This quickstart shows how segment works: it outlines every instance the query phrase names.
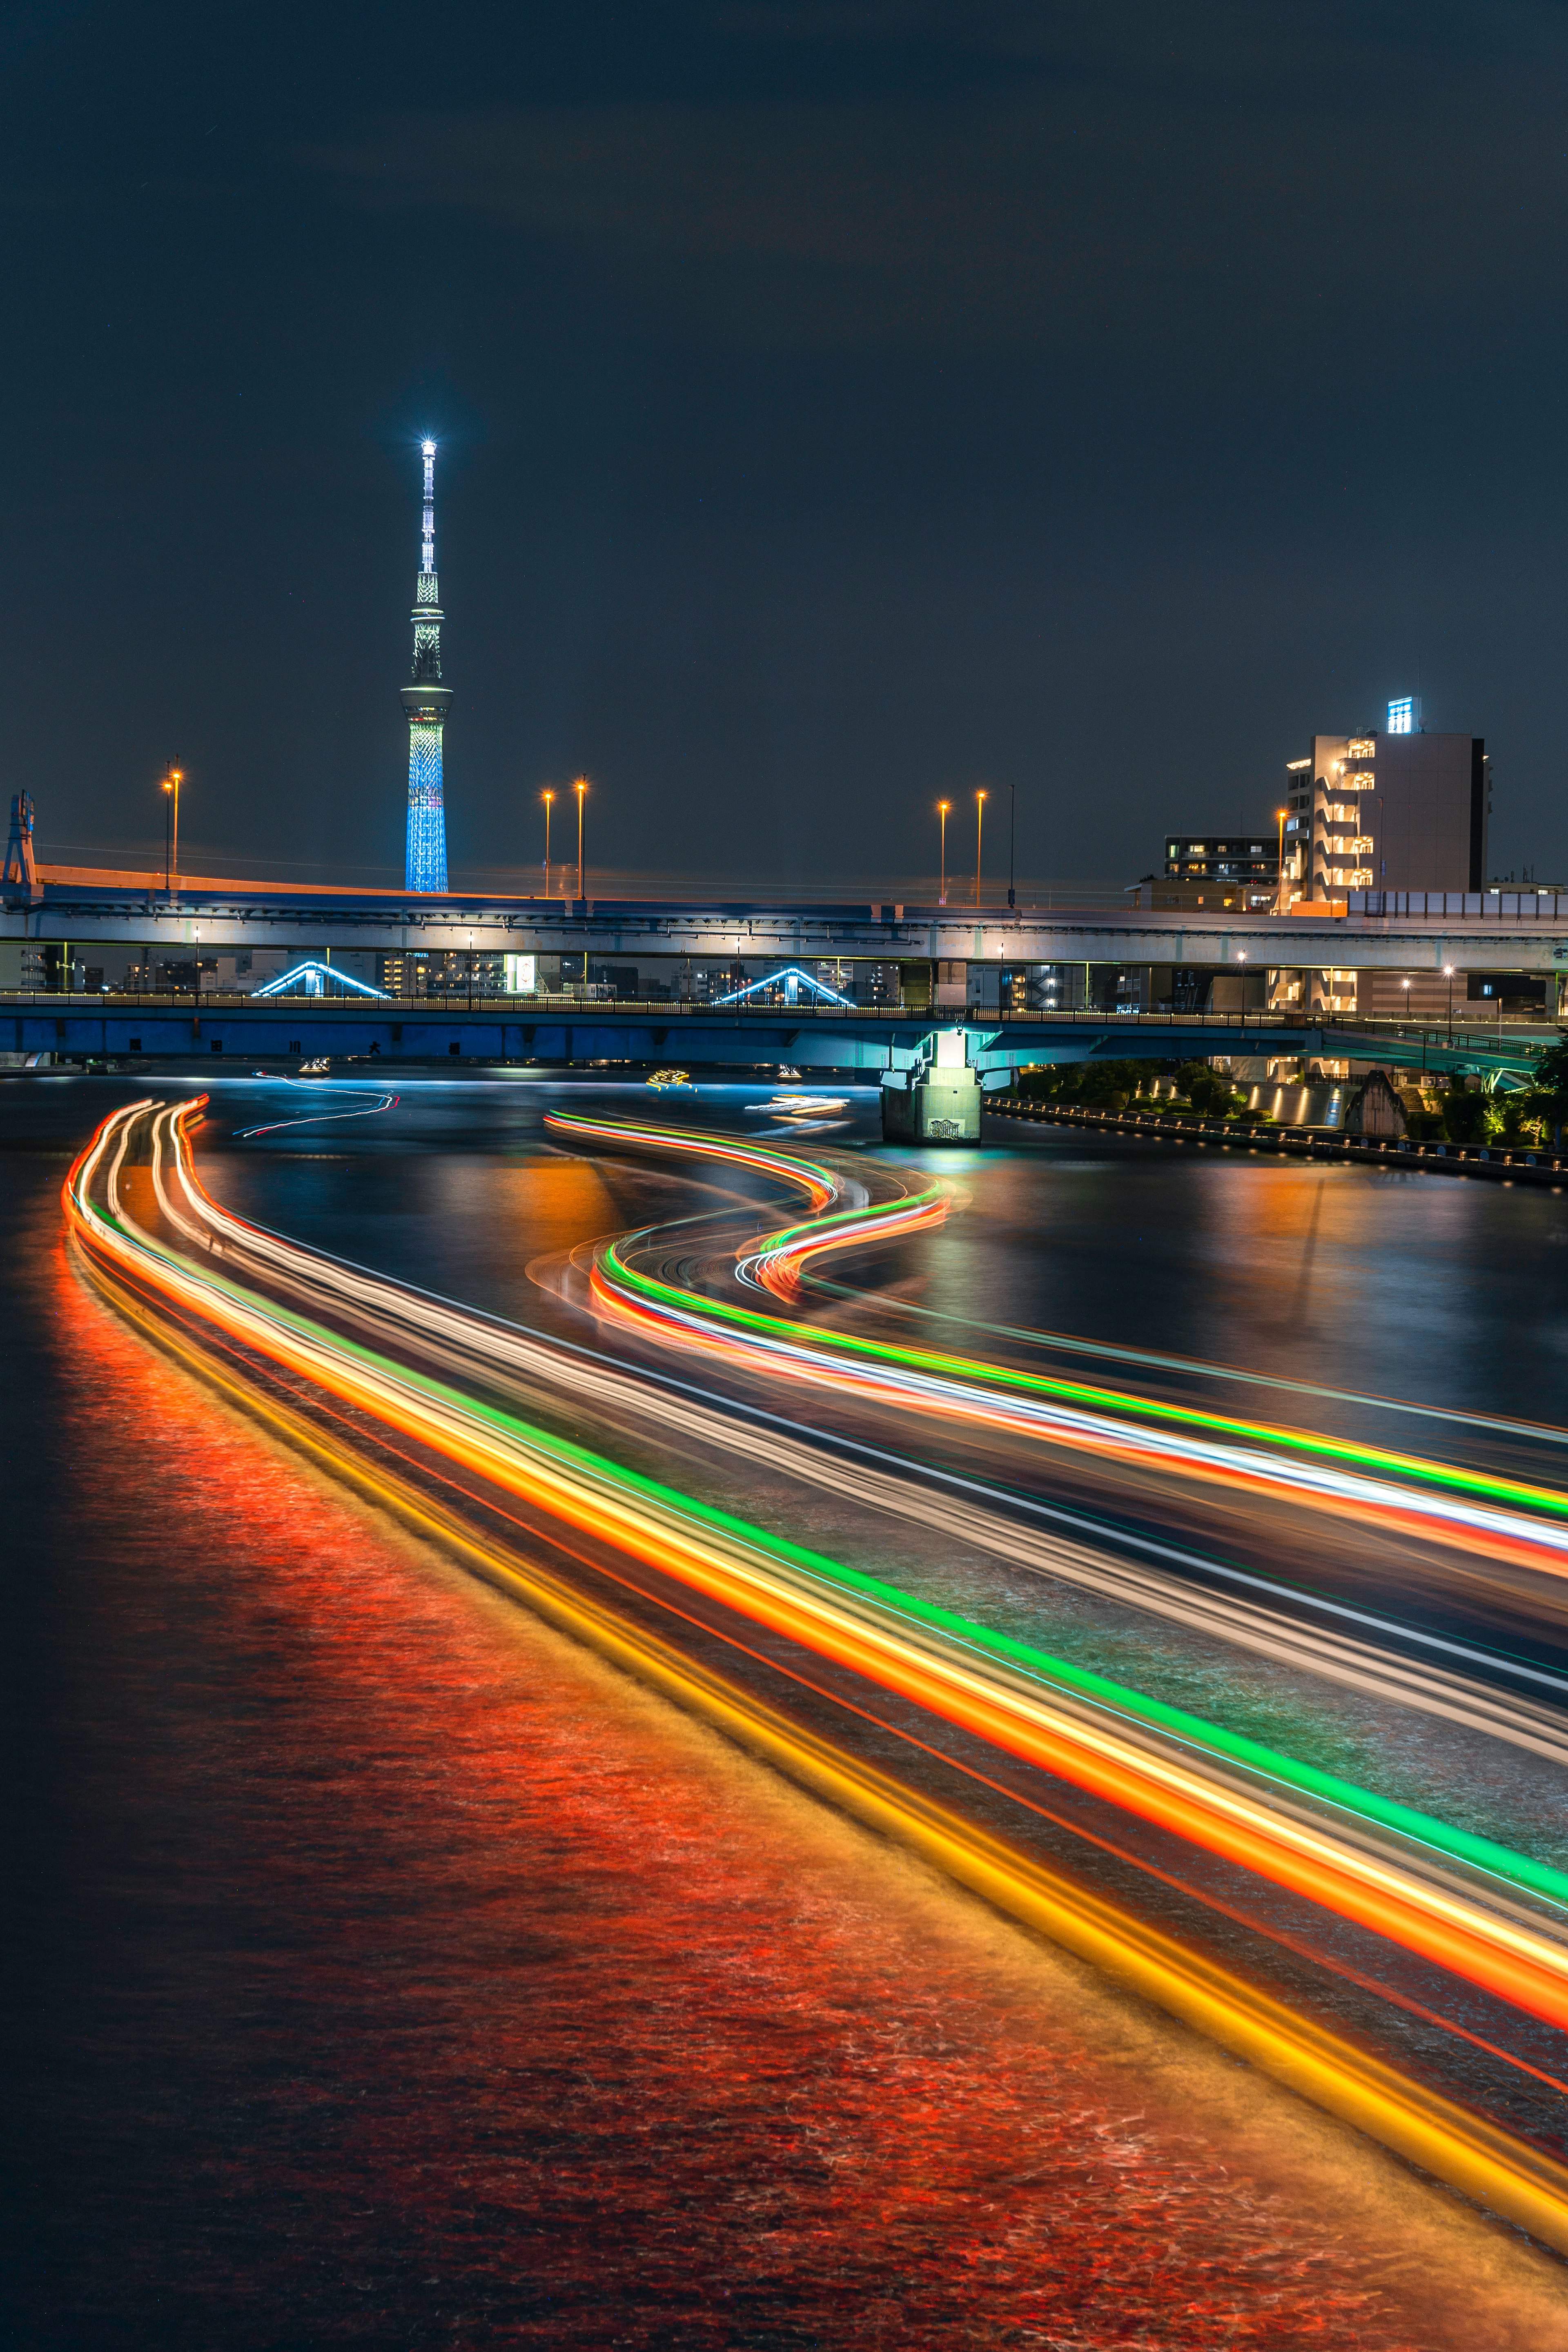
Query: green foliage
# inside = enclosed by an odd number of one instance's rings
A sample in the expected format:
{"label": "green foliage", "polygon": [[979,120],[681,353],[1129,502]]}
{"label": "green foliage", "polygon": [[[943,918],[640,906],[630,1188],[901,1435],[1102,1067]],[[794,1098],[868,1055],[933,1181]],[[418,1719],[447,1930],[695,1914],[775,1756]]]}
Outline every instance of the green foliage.
{"label": "green foliage", "polygon": [[1050,1064],[1019,1073],[1018,1092],[1029,1099],[1079,1103],[1090,1108],[1122,1108],[1151,1083],[1157,1066],[1146,1062],[1120,1060]]}
{"label": "green foliage", "polygon": [[1512,1089],[1494,1097],[1494,1104],[1500,1113],[1502,1139],[1511,1146],[1539,1142],[1542,1123],[1551,1124],[1553,1118],[1551,1097],[1532,1087]]}
{"label": "green foliage", "polygon": [[1176,1073],[1176,1085],[1196,1113],[1206,1118],[1222,1118],[1229,1115],[1240,1100],[1228,1076],[1213,1069],[1206,1063],[1194,1062],[1183,1066]]}
{"label": "green foliage", "polygon": [[1443,1114],[1438,1110],[1421,1109],[1406,1112],[1408,1135],[1413,1141],[1422,1142],[1436,1141],[1445,1135]]}
{"label": "green foliage", "polygon": [[1543,1100],[1542,1115],[1555,1126],[1568,1119],[1568,1039],[1542,1051],[1532,1070],[1532,1092]]}
{"label": "green foliage", "polygon": [[1488,1144],[1500,1125],[1500,1117],[1492,1100],[1484,1092],[1451,1088],[1445,1101],[1442,1116],[1443,1130],[1448,1140],[1457,1144],[1474,1146]]}

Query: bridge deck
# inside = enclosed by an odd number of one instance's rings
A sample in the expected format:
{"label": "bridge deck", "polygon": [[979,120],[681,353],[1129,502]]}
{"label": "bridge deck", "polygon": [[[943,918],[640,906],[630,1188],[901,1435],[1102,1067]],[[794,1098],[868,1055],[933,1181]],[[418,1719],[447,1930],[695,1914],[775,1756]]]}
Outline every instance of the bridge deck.
{"label": "bridge deck", "polygon": [[1557,1028],[1523,1022],[1423,1028],[1405,1022],[1327,1024],[1288,1014],[1191,1014],[1014,1013],[967,1017],[910,1007],[744,1006],[540,997],[394,1000],[115,994],[0,996],[0,1050],[107,1058],[191,1056],[371,1056],[389,1061],[629,1062],[879,1070],[908,1065],[935,1026],[963,1025],[971,1061],[984,1072],[999,1072],[1033,1060],[1252,1058],[1373,1061],[1436,1072],[1486,1069],[1523,1073]]}

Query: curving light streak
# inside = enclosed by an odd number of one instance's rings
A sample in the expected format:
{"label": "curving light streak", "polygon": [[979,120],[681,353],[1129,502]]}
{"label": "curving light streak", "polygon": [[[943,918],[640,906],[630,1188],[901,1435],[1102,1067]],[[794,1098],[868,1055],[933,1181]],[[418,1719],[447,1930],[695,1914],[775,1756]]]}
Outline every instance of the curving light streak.
{"label": "curving light streak", "polygon": [[[1568,1906],[1568,1874],[1301,1763],[1264,1746],[989,1629],[840,1564],[832,1564],[834,1575],[847,1587],[1055,1685],[1281,1783],[1421,1843],[1454,1859],[1535,1893],[1560,1906]],[[322,1273],[327,1265],[294,1244],[282,1244],[218,1208],[194,1171],[184,1114],[153,1129],[153,1181],[163,1212],[185,1237],[199,1245],[219,1234],[247,1246],[280,1273]],[[554,1371],[554,1352],[499,1347],[471,1315],[435,1312],[421,1300],[416,1307],[420,1328],[435,1323],[503,1364],[526,1352],[547,1358]],[[340,1273],[335,1286],[406,1314],[416,1304],[399,1286],[374,1280],[343,1281]],[[163,1139],[166,1131],[176,1144],[174,1174],[182,1200],[175,1202],[163,1181]],[[1537,1734],[1520,1740],[1560,1758],[1564,1752]],[[1007,1554],[1016,1558],[1015,1529]],[[1496,1717],[1482,1727],[1496,1730]]]}
{"label": "curving light streak", "polygon": [[[798,1297],[801,1270],[812,1257],[888,1240],[941,1223],[947,1215],[948,1199],[939,1183],[880,1204],[871,1202],[861,1186],[854,1185],[816,1163],[762,1150],[745,1139],[550,1111],[545,1114],[545,1126],[598,1140],[641,1143],[756,1170],[805,1192],[816,1214],[808,1222],[765,1235],[737,1259],[737,1274],[750,1287],[763,1286],[784,1300]],[[830,1201],[852,1194],[849,1205],[823,1215]]]}
{"label": "curving light streak", "polygon": [[[1213,2040],[1544,2242],[1568,2252],[1568,2171],[1547,2154],[1403,2074],[1105,1899],[767,1706],[748,1687],[693,1662],[613,1608],[588,1601],[533,1559],[478,1538],[473,1529],[385,1466],[374,1471],[305,1417],[251,1389],[163,1326],[131,1291],[105,1275],[104,1290],[122,1313],[209,1383],[452,1551],[476,1573],[771,1762],[849,1814],[921,1853],[947,1876],[1185,2021]],[[1432,2024],[1445,2021],[1407,2002]]]}
{"label": "curving light streak", "polygon": [[[964,1498],[858,1462],[853,1467],[818,1447],[737,1418],[698,1390],[675,1397],[575,1345],[540,1335],[296,1244],[236,1216],[211,1198],[196,1176],[183,1123],[174,1172],[189,1219],[166,1201],[165,1212],[193,1246],[217,1249],[301,1298],[410,1342],[459,1377],[534,1381],[554,1399],[568,1390],[590,1407],[652,1422],[658,1433],[738,1453],[777,1475],[821,1488],[896,1518],[903,1517],[1026,1570],[1072,1583],[1301,1671],[1497,1738],[1568,1768],[1568,1727],[1555,1712],[1441,1668],[1393,1657],[1342,1633],[1302,1625],[1297,1619],[1042,1532]],[[1341,1611],[1374,1630],[1424,1639],[1419,1632]],[[1567,1690],[1556,1678],[1524,1668],[1532,1680]],[[153,1161],[161,1161],[161,1139],[153,1135]]]}
{"label": "curving light streak", "polygon": [[[166,1248],[125,1217],[117,1188],[134,1108],[110,1116],[71,1171],[64,1197],[75,1234],[92,1257],[332,1395],[547,1512],[1001,1748],[1365,1926],[1552,2024],[1568,2028],[1568,1954],[1542,1918],[1488,1906],[1476,1891],[1411,1859],[1385,1852],[1224,1772],[1217,1756],[1174,1752],[1151,1739],[1152,1715],[1134,1725],[1045,1682],[1055,1663],[628,1471],[371,1351]],[[155,1119],[154,1185],[174,1217],[184,1215],[163,1178],[163,1137],[184,1128],[195,1104]],[[100,1173],[106,1181],[107,1211],[91,1195]]]}
{"label": "curving light streak", "polygon": [[[814,1340],[827,1351],[934,1376],[933,1400],[954,1395],[953,1381],[1003,1392],[1012,1401],[1050,1396],[1184,1428],[1198,1428],[1331,1461],[1342,1461],[1568,1517],[1568,1496],[1561,1491],[1358,1442],[1205,1409],[1028,1371],[849,1335],[814,1328]],[[698,1337],[700,1321],[724,1325],[764,1339],[776,1333],[799,1341],[803,1328],[635,1270],[626,1259],[626,1248],[638,1234],[631,1234],[605,1250],[605,1282],[596,1290],[605,1306],[657,1303],[671,1325]],[[602,1139],[664,1143],[658,1128],[628,1127],[611,1118],[582,1124]],[[812,1162],[782,1162],[780,1175],[796,1185],[808,1181]],[[725,1135],[707,1139],[710,1154],[721,1160],[743,1150]],[[682,1150],[701,1150],[704,1136],[682,1130]],[[836,1384],[843,1373],[832,1366]]]}
{"label": "curving light streak", "polygon": [[252,1139],[262,1135],[293,1129],[305,1124],[329,1123],[346,1118],[378,1115],[398,1107],[400,1097],[395,1094],[384,1094],[376,1102],[360,1109],[310,1115],[294,1119],[276,1121],[237,1131],[236,1139]]}
{"label": "curving light streak", "polygon": [[[697,1292],[632,1265],[625,1254],[637,1234],[605,1245],[596,1256],[590,1285],[597,1306],[652,1339],[697,1349],[751,1373],[805,1381],[877,1404],[900,1406],[1090,1451],[1103,1458],[1142,1464],[1348,1515],[1373,1516],[1388,1531],[1423,1537],[1556,1575],[1568,1574],[1568,1529],[1548,1522],[1568,1516],[1568,1497],[1558,1491],[1339,1438],[963,1359],[909,1349],[831,1329],[807,1327]],[[1389,1473],[1419,1483],[1406,1487],[1367,1472]]]}
{"label": "curving light streak", "polygon": [[714,1159],[773,1177],[805,1192],[814,1210],[843,1198],[861,1205],[869,1198],[862,1186],[849,1184],[835,1172],[743,1139],[718,1137],[698,1130],[630,1123],[605,1118],[547,1110],[542,1120],[546,1129],[621,1145],[641,1143],[687,1156]]}

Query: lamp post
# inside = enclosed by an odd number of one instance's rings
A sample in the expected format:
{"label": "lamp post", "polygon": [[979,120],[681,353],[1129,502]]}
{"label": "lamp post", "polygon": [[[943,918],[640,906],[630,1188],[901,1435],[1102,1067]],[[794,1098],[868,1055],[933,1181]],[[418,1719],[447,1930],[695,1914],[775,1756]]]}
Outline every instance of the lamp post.
{"label": "lamp post", "polygon": [[551,845],[551,826],[552,804],[555,794],[552,789],[545,788],[542,794],[545,815],[545,841],[544,861],[545,897],[547,900],[550,896]]}
{"label": "lamp post", "polygon": [[1450,1048],[1453,1042],[1453,988],[1452,984],[1455,968],[1450,964],[1446,964],[1443,969],[1448,981],[1447,1040]]}
{"label": "lamp post", "polygon": [[166,797],[166,845],[165,883],[166,894],[172,896],[177,873],[179,793],[184,772],[172,766],[161,784]]}
{"label": "lamp post", "polygon": [[584,806],[587,781],[584,776],[574,780],[574,789],[577,799],[578,878],[577,897],[583,907],[585,919],[584,856]]}
{"label": "lamp post", "polygon": [[987,795],[986,790],[978,790],[975,794],[977,821],[976,840],[976,867],[974,889],[974,903],[977,909],[981,902],[984,807]]}
{"label": "lamp post", "polygon": [[1016,783],[1010,783],[1009,882],[1008,886],[1007,903],[1010,909],[1016,908],[1015,869],[1016,831]]}
{"label": "lamp post", "polygon": [[[1241,1029],[1245,1034],[1247,1004],[1245,992],[1246,972],[1244,968],[1241,976],[1241,986],[1242,992],[1240,1007],[1241,1016]],[[1247,951],[1241,950],[1237,954],[1237,962],[1244,967],[1247,961]]]}
{"label": "lamp post", "polygon": [[1284,831],[1288,812],[1284,807],[1277,811],[1279,833],[1279,847],[1277,871],[1277,914],[1282,916],[1287,912],[1284,857]]}
{"label": "lamp post", "polygon": [[940,870],[939,904],[944,906],[947,902],[945,870],[945,825],[951,804],[947,800],[941,800],[937,804],[940,831]]}

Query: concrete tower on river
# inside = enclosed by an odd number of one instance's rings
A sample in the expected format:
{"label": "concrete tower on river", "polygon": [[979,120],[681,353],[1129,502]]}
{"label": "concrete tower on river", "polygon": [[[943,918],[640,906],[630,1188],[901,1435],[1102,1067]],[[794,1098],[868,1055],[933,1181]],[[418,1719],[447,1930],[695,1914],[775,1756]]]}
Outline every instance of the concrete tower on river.
{"label": "concrete tower on river", "polygon": [[442,682],[440,649],[441,610],[434,547],[434,440],[423,443],[424,477],[421,560],[412,615],[414,640],[411,682],[399,689],[409,724],[409,748],[405,887],[411,893],[444,893],[447,887],[443,779],[443,729],[452,693]]}

